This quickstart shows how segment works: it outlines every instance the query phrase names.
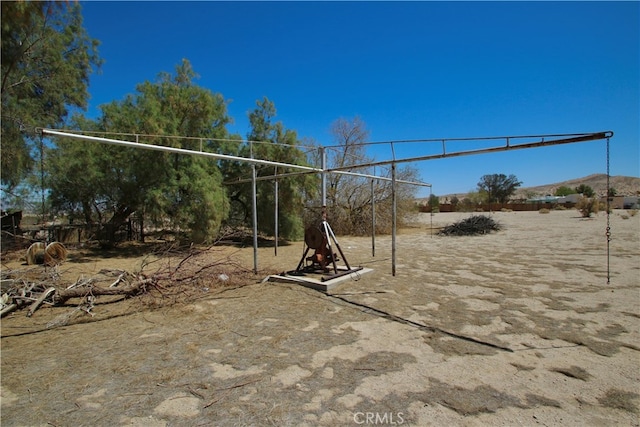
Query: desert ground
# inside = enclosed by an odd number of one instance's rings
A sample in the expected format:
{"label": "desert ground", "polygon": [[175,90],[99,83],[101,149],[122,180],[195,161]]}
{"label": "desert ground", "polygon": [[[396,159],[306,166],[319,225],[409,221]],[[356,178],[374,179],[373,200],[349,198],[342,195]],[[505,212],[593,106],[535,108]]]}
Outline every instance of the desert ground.
{"label": "desert ground", "polygon": [[[258,249],[260,274],[234,279],[234,268],[224,272],[235,285],[195,281],[188,299],[153,304],[144,295],[117,301],[99,296],[90,314],[84,312],[65,323],[53,321],[75,308],[71,302],[63,307],[44,306],[28,318],[22,309],[1,320],[1,425],[6,426],[336,426],[383,425],[432,426],[579,426],[640,425],[640,216],[617,210],[610,214],[611,235],[609,259],[606,238],[607,217],[603,212],[584,220],[575,209],[566,211],[485,213],[503,225],[502,231],[480,236],[452,237],[434,235],[434,230],[473,214],[464,213],[419,214],[397,236],[397,275],[391,275],[391,236],[377,236],[375,257],[371,256],[371,237],[337,236],[350,265],[372,268],[373,272],[353,277],[325,293],[294,284],[262,281],[269,273],[294,269],[302,255],[304,242],[279,247],[277,257],[272,246]],[[142,256],[129,251],[100,258],[74,249],[56,274],[70,282],[109,270],[134,270],[142,267]],[[227,257],[251,270],[253,249],[228,246],[210,249],[209,258]],[[4,272],[27,268],[19,258],[3,261]]]}

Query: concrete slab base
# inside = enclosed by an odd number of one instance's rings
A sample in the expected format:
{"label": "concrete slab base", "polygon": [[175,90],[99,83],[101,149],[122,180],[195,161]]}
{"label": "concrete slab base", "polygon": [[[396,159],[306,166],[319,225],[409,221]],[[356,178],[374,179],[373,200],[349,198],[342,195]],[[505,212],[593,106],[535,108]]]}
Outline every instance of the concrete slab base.
{"label": "concrete slab base", "polygon": [[264,281],[291,283],[297,284],[324,292],[330,291],[334,287],[343,282],[356,279],[365,274],[368,274],[374,270],[370,268],[364,268],[358,267],[359,269],[354,268],[352,272],[343,266],[339,266],[337,269],[339,277],[329,278],[330,274],[320,274],[306,273],[303,275],[295,275],[284,273],[268,276]]}

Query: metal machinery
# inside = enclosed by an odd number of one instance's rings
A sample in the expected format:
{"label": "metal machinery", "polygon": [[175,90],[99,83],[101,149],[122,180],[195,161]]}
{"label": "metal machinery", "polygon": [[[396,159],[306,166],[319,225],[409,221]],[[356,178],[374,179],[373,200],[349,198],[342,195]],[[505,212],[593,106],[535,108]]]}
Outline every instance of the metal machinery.
{"label": "metal machinery", "polygon": [[[322,163],[321,168],[216,153],[192,150],[138,142],[139,136],[152,136],[135,134],[136,142],[78,134],[47,129],[40,129],[41,137],[63,137],[130,147],[234,161],[256,165],[274,166],[283,170],[293,169],[298,171],[268,176],[257,177],[253,167],[252,179],[235,181],[231,183],[253,182],[254,273],[258,273],[257,260],[258,245],[257,240],[257,215],[255,186],[257,180],[275,180],[277,190],[277,179],[299,174],[320,173],[322,177],[322,202],[326,207],[326,177],[328,173],[352,175],[371,179],[390,180],[392,184],[392,230],[391,253],[392,275],[396,276],[396,232],[395,187],[401,180],[396,179],[396,165],[408,162],[416,162],[462,156],[493,153],[507,151],[598,140],[606,140],[607,177],[607,190],[609,189],[610,139],[613,135],[612,131],[564,134],[530,135],[465,138],[423,139],[366,143],[361,145],[390,144],[393,159],[329,168],[326,161],[325,147],[319,147]],[[297,269],[288,274],[304,275],[303,265],[305,261],[311,262],[307,270],[325,272],[330,262],[334,273],[331,277],[323,277],[323,281],[359,271],[350,268],[323,213],[323,219],[319,227],[311,227],[305,234],[306,249]],[[395,156],[394,145],[400,143],[437,143],[442,145],[441,152],[400,159]],[[354,169],[377,167],[391,165],[391,178],[352,172]],[[489,146],[452,150],[447,148],[447,143],[484,142],[497,141]],[[336,257],[332,250],[331,239],[348,267],[339,273],[335,262]],[[607,208],[607,284],[610,278],[609,260],[610,256],[610,229],[609,208]],[[306,261],[306,254],[313,248],[315,254]],[[203,138],[179,136],[180,139],[193,138],[202,142]],[[425,183],[403,182],[407,184],[431,186]],[[122,134],[131,137],[133,134]],[[497,143],[503,139],[505,143]],[[179,138],[174,135],[169,138]]]}
{"label": "metal machinery", "polygon": [[[319,226],[311,226],[306,228],[304,238],[306,247],[301,259],[296,269],[287,273],[291,275],[320,274],[324,274],[320,280],[326,281],[362,270],[362,267],[351,268],[340,246],[334,233],[326,219],[326,210],[323,208],[322,220]],[[332,241],[344,261],[345,267],[338,267],[336,262],[340,260],[337,255],[333,250]],[[311,256],[307,256],[312,249],[314,251]],[[327,275],[324,273],[329,273],[333,270],[332,274]],[[328,268],[331,264],[332,269]]]}

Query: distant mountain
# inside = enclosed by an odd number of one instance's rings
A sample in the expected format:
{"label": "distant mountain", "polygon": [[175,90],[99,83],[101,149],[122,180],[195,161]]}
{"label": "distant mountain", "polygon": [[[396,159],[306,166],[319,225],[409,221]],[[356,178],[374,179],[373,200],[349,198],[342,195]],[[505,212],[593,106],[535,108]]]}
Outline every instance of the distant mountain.
{"label": "distant mountain", "polygon": [[[558,187],[565,186],[570,188],[574,188],[583,184],[592,188],[598,195],[605,195],[607,186],[606,184],[607,178],[606,174],[593,174],[588,176],[560,182],[532,187],[522,187],[517,190],[516,197],[523,198],[530,196],[536,196],[553,195]],[[616,195],[623,196],[640,196],[640,178],[636,177],[622,176],[610,176],[610,187],[616,190]],[[457,193],[455,194],[439,195],[440,201],[456,196],[460,199],[466,198],[466,193]],[[419,203],[423,202],[427,203],[428,198],[415,200]]]}

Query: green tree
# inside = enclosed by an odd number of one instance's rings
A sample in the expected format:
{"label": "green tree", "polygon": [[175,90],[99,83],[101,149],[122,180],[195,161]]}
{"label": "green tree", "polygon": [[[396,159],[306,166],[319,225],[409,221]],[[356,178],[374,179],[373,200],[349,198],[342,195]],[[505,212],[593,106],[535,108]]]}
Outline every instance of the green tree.
{"label": "green tree", "polygon": [[576,192],[575,190],[566,186],[561,186],[557,188],[555,192],[555,196],[559,196],[561,197],[566,196],[571,194],[575,194]]}
{"label": "green tree", "polygon": [[[60,139],[50,155],[51,197],[56,207],[81,215],[88,222],[103,223],[104,241],[114,243],[114,234],[134,211],[139,216],[159,227],[166,227],[187,232],[190,239],[197,242],[210,241],[216,236],[221,222],[226,216],[228,204],[222,182],[222,175],[216,162],[203,157]],[[93,121],[76,115],[75,124],[80,130],[113,133],[137,133],[149,135],[186,135],[199,138],[176,138],[148,137],[140,142],[195,150],[218,151],[218,145],[213,139],[226,137],[226,125],[229,121],[226,111],[226,104],[222,96],[194,84],[193,80],[196,76],[188,60],[184,60],[176,69],[175,74],[161,73],[156,82],[145,82],[137,86],[137,93],[128,96],[123,100],[101,106],[101,116]]]}
{"label": "green tree", "polygon": [[[302,150],[296,131],[285,128],[282,122],[274,121],[277,113],[274,103],[266,97],[256,102],[256,106],[248,115],[251,129],[247,136],[249,143],[244,144],[238,148],[237,155],[298,165],[308,165],[306,155]],[[300,175],[278,179],[278,235],[289,240],[300,239],[303,235],[303,212],[306,198],[317,189],[317,178],[313,175]],[[256,182],[257,193],[258,221],[258,231],[270,235],[275,235],[275,180],[260,180]],[[231,185],[229,189],[231,202],[232,216],[231,225],[251,226],[252,218],[252,191],[250,182]],[[231,181],[238,178],[250,178],[251,169],[245,164],[225,162],[223,168],[226,180]],[[286,169],[263,165],[256,165],[256,173],[258,177],[295,172],[297,169]]]}
{"label": "green tree", "polygon": [[430,212],[434,212],[438,211],[440,202],[439,197],[433,194],[432,193],[429,197],[428,201],[428,205],[430,209]]}
{"label": "green tree", "polygon": [[488,203],[498,202],[501,203],[505,203],[509,200],[510,196],[514,194],[517,188],[519,188],[522,183],[512,174],[508,176],[500,174],[483,175],[477,185],[479,192],[485,193],[487,198]]}
{"label": "green tree", "polygon": [[581,184],[575,188],[575,193],[581,194],[585,197],[590,198],[594,196],[595,194],[594,190],[589,186],[584,184]]}
{"label": "green tree", "polygon": [[63,124],[72,108],[85,108],[88,96],[87,88],[90,74],[102,64],[97,53],[98,41],[90,38],[83,27],[80,4],[75,2],[2,1],[1,5],[2,19],[1,88],[2,116],[1,131],[1,181],[8,189],[17,186],[32,170],[38,146],[33,144],[37,139],[36,127],[55,127]]}

